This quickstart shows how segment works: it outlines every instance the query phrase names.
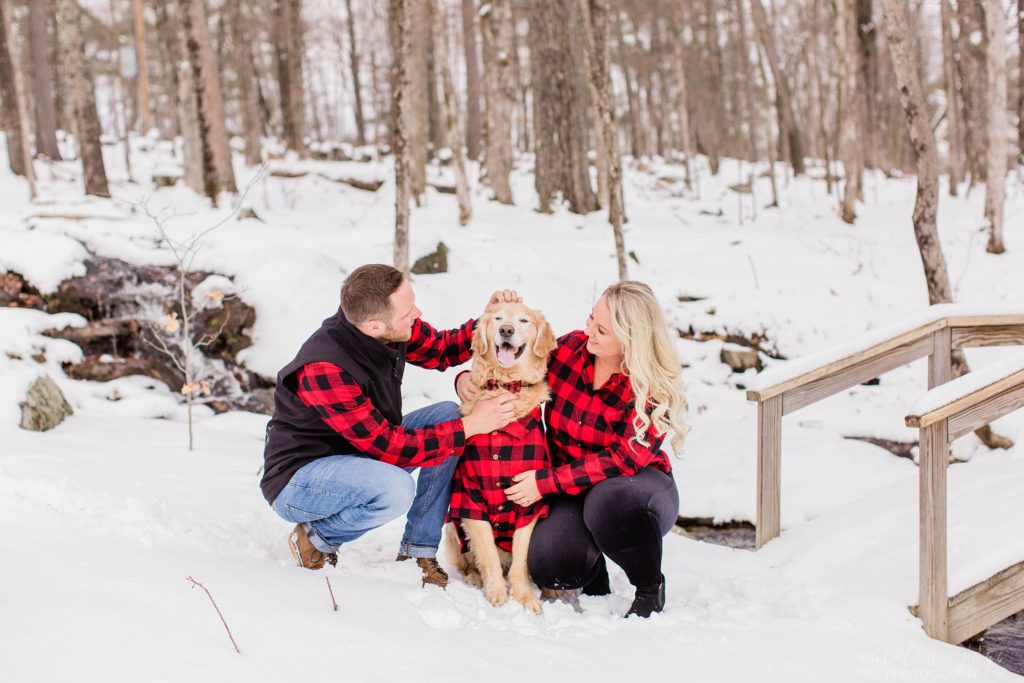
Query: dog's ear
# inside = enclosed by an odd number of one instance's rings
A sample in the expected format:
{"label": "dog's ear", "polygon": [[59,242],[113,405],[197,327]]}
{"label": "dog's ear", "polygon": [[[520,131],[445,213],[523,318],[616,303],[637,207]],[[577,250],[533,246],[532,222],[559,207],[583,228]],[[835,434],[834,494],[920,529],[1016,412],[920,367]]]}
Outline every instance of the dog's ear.
{"label": "dog's ear", "polygon": [[472,341],[471,347],[475,355],[482,358],[487,354],[489,348],[490,338],[489,330],[491,319],[491,313],[486,313],[478,319]]}
{"label": "dog's ear", "polygon": [[534,317],[539,320],[537,327],[537,331],[532,350],[535,355],[541,358],[547,358],[551,351],[556,347],[557,343],[549,324],[545,318],[537,312]]}

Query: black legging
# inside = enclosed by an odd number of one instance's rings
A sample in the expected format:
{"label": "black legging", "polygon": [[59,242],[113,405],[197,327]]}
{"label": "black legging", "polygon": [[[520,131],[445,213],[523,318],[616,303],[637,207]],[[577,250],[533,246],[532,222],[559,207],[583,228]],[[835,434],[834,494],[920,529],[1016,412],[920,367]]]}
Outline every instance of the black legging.
{"label": "black legging", "polygon": [[662,540],[677,519],[679,504],[678,492],[673,477],[649,466],[634,476],[607,479],[581,495],[562,495],[550,499],[550,516],[539,521],[532,536],[528,557],[530,576],[541,587],[564,590],[584,587],[597,577],[603,567],[603,554],[621,567],[634,586],[651,586],[661,581]]}

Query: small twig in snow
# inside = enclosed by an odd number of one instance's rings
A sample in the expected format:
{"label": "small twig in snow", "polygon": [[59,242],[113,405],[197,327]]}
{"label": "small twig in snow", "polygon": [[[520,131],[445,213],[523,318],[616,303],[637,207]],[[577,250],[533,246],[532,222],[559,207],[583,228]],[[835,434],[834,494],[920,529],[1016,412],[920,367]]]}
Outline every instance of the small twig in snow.
{"label": "small twig in snow", "polygon": [[333,606],[333,611],[338,611],[339,607],[336,601],[334,596],[333,591],[329,577],[325,577],[329,591]]}
{"label": "small twig in snow", "polygon": [[757,274],[755,266],[752,258],[748,252],[747,257],[752,271],[755,284],[755,289],[759,291],[759,283]]}
{"label": "small twig in snow", "polygon": [[196,580],[193,577],[189,576],[185,578],[191,582],[194,589],[197,586],[201,588],[205,591],[227,631],[229,638],[237,653],[240,654],[240,650],[221,611],[217,605],[210,591],[201,583]]}

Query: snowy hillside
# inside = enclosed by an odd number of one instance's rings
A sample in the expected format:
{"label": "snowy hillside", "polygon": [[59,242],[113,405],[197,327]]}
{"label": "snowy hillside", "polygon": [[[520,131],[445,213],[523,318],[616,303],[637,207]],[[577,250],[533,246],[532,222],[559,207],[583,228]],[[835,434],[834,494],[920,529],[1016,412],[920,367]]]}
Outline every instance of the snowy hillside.
{"label": "snowy hillside", "polygon": [[[402,527],[397,521],[342,549],[338,569],[314,573],[295,568],[284,540],[289,526],[268,509],[258,490],[266,415],[199,409],[195,452],[187,452],[181,400],[159,381],[133,376],[105,383],[68,380],[61,365],[81,358],[78,346],[41,335],[44,329],[85,323],[79,315],[0,309],[0,563],[0,679],[15,681],[276,681],[325,676],[360,682],[439,678],[546,681],[676,679],[737,682],[961,678],[995,681],[1019,679],[974,652],[930,640],[907,610],[917,591],[917,469],[913,462],[851,436],[907,442],[917,439],[902,418],[927,385],[923,363],[909,366],[802,411],[783,422],[782,536],[755,554],[670,535],[666,540],[667,610],[644,623],[620,618],[633,596],[622,572],[612,567],[613,596],[547,605],[539,618],[510,603],[497,610],[457,579],[444,591],[420,588],[416,567],[393,562]],[[792,359],[917,313],[928,303],[910,221],[916,182],[869,174],[856,225],[841,222],[821,180],[779,177],[782,209],[767,209],[768,180],[760,177],[753,198],[729,190],[750,168],[726,161],[717,179],[703,172],[699,199],[684,191],[679,165],[627,163],[625,186],[630,276],[651,284],[679,336],[692,430],[674,469],[685,517],[754,521],[756,410],[743,396],[755,373],[736,374],[718,359],[724,341],[682,338],[708,336],[761,337],[769,354]],[[303,162],[316,171],[297,178],[262,176],[242,201],[260,217],[237,220],[184,187],[153,189],[149,172],[167,163],[166,151],[136,142],[132,183],[127,182],[121,150],[104,149],[114,200],[83,199],[75,162],[38,166],[41,200],[31,205],[26,187],[0,164],[0,271],[15,271],[46,295],[94,254],[139,264],[171,264],[144,212],[174,211],[171,234],[180,239],[227,220],[204,238],[194,268],[231,276],[237,294],[257,312],[252,344],[238,358],[250,370],[271,378],[322,319],[333,313],[344,274],[362,263],[391,260],[394,196],[387,162]],[[412,211],[412,256],[417,259],[443,241],[450,248],[448,273],[414,278],[418,304],[431,324],[452,327],[479,313],[493,289],[514,287],[562,333],[581,327],[594,300],[616,276],[612,233],[603,215],[538,214],[530,174],[514,175],[515,207],[486,202],[486,188],[473,188],[474,223],[459,229],[454,197],[428,190],[426,206]],[[1024,512],[1024,416],[1020,411],[994,424],[1018,446],[990,453],[971,435],[956,443],[950,475],[950,591],[955,592],[1024,557],[1019,540]],[[938,223],[958,302],[1015,305],[1024,302],[1024,183],[1011,178],[1006,209],[1006,255],[987,255],[981,226],[983,191],[942,198]],[[18,429],[24,389],[43,372],[57,381],[76,413],[50,433]],[[407,410],[451,397],[452,375],[409,368],[405,385]],[[192,575],[212,592],[242,651],[236,655],[208,598],[185,579]],[[376,194],[331,181],[330,176],[386,180]],[[972,351],[967,356],[976,368],[1014,352],[1013,348]],[[240,188],[256,173],[235,161]],[[329,577],[341,609],[333,611],[325,577]]]}

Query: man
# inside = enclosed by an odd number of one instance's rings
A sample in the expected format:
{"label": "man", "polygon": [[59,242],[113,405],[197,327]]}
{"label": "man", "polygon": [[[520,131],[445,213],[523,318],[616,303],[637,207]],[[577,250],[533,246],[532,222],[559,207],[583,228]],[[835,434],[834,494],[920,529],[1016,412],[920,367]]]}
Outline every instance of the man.
{"label": "man", "polygon": [[[337,548],[409,511],[397,560],[415,559],[423,573],[423,582],[445,587],[448,577],[435,557],[448,507],[452,474],[468,437],[500,428],[513,420],[512,396],[508,393],[477,405],[471,414],[461,418],[454,402],[441,402],[402,416],[401,383],[406,362],[442,371],[470,359],[474,319],[452,331],[437,331],[421,320],[410,282],[395,267],[373,263],[353,270],[342,286],[340,308],[302,346],[294,359],[279,372],[275,393],[275,412],[267,427],[262,493],[280,517],[296,525],[289,537],[289,546],[298,564],[311,570],[337,564]],[[517,299],[516,293],[507,290],[493,294],[488,306]],[[416,486],[408,471],[422,467]]]}

